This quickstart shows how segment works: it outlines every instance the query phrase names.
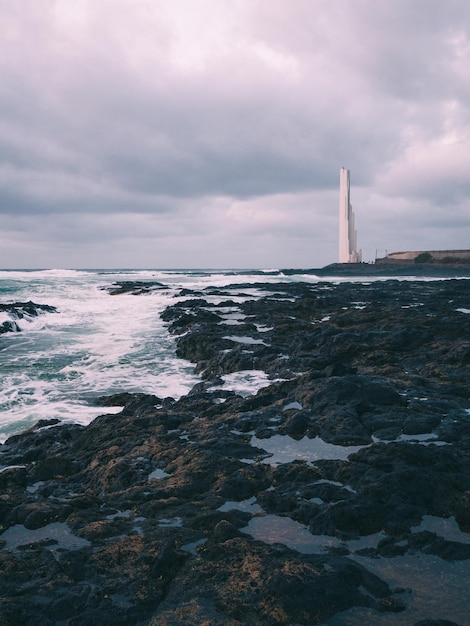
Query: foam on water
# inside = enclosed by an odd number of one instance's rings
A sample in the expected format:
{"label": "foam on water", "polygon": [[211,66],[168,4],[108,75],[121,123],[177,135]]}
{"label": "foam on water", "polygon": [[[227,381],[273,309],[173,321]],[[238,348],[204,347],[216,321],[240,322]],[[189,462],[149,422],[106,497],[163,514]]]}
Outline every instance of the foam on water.
{"label": "foam on water", "polygon": [[[232,298],[241,302],[263,296],[265,292],[256,287],[257,282],[279,282],[279,276],[223,271],[143,270],[83,271],[52,269],[29,271],[0,271],[0,287],[1,301],[6,303],[31,301],[56,307],[57,313],[46,312],[16,320],[22,332],[2,334],[0,340],[0,441],[40,420],[53,418],[86,424],[100,414],[118,410],[92,406],[97,397],[126,391],[150,393],[158,396],[178,398],[188,392],[200,379],[194,373],[194,365],[176,357],[174,340],[159,316],[165,307],[183,299],[178,293],[181,288],[202,289],[213,287],[222,289],[225,293],[211,297],[216,302]],[[146,280],[162,283],[168,290],[157,290],[138,296],[123,293],[113,297],[104,288],[123,280]],[[269,384],[266,375],[255,371],[227,377],[226,387],[248,395]],[[248,288],[226,287],[234,283],[250,284]]]}
{"label": "foam on water", "polygon": [[[19,430],[32,426],[37,420],[54,418],[86,424],[98,415],[109,410],[94,407],[93,403],[98,396],[122,392],[141,392],[177,398],[188,392],[199,379],[194,373],[194,365],[176,357],[174,341],[159,315],[165,307],[187,298],[179,295],[180,288],[202,290],[212,287],[211,295],[203,294],[206,300],[215,304],[230,300],[236,303],[264,297],[269,294],[256,283],[269,283],[277,286],[281,282],[372,282],[383,278],[328,278],[302,274],[285,276],[277,271],[242,272],[235,270],[71,270],[58,268],[42,270],[18,270],[0,271],[0,302],[7,303],[31,301],[56,307],[57,313],[42,312],[37,316],[15,320],[22,332],[0,334],[0,441]],[[254,393],[271,382],[263,371],[252,370],[224,376],[224,387],[246,396]],[[123,280],[146,280],[162,283],[168,290],[155,290],[140,296],[125,294],[112,296],[102,288]],[[235,322],[244,318],[232,305],[226,308],[224,322]],[[232,335],[231,340],[248,344],[263,341]],[[7,313],[2,313],[0,323],[11,320]]]}
{"label": "foam on water", "polygon": [[[269,379],[267,374],[262,370],[243,370],[222,376],[223,383],[222,388],[225,390],[232,391],[244,397],[255,394],[261,389],[270,385],[273,381]],[[219,386],[210,389],[218,389],[221,387]]]}
{"label": "foam on water", "polygon": [[138,297],[127,294],[112,296],[101,288],[118,280],[143,279],[142,273],[101,275],[96,273],[53,270],[48,272],[1,272],[0,277],[7,274],[9,284],[16,283],[11,301],[29,301],[57,307],[57,313],[44,313],[35,318],[19,320],[23,332],[2,334],[0,345],[2,356],[0,364],[0,440],[42,419],[56,418],[85,424],[98,415],[109,411],[91,405],[98,396],[125,391],[151,393],[161,397],[171,396],[177,398],[188,392],[199,379],[193,372],[193,365],[175,357],[174,343],[160,318],[160,312],[173,301],[174,290],[160,291]]}

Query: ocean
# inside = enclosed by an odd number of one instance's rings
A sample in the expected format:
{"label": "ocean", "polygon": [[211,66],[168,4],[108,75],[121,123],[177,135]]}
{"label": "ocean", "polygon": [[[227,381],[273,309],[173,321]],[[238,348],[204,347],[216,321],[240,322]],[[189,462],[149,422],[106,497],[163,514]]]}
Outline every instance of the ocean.
{"label": "ocean", "polygon": [[[209,286],[251,285],[250,290],[233,288],[233,298],[240,300],[262,296],[255,287],[257,283],[340,281],[358,281],[381,280],[376,276],[318,276],[314,273],[286,273],[276,270],[237,271],[233,270],[51,270],[0,270],[0,304],[31,301],[56,308],[58,312],[47,312],[14,320],[20,331],[0,334],[0,442],[4,442],[9,436],[34,425],[38,420],[55,418],[65,422],[88,423],[97,416],[106,412],[117,412],[121,408],[96,406],[98,397],[123,392],[142,392],[176,399],[187,393],[200,379],[194,372],[193,364],[176,357],[174,341],[159,315],[165,308],[183,298],[181,289],[202,289]],[[110,295],[109,289],[116,281],[156,281],[164,287],[138,296],[129,294]],[[244,395],[254,392],[269,382],[262,372],[252,372],[226,382],[226,386]],[[8,312],[0,310],[0,325],[12,320]]]}
{"label": "ocean", "polygon": [[[236,282],[252,283],[283,280],[278,272],[249,272],[219,271],[89,270],[83,271],[50,269],[39,271],[0,271],[0,304],[31,301],[56,307],[57,313],[47,312],[14,320],[7,312],[0,311],[0,324],[13,320],[21,332],[9,332],[0,335],[0,443],[12,435],[35,424],[38,420],[56,418],[62,421],[86,424],[103,412],[120,411],[119,407],[106,408],[94,406],[97,397],[122,392],[142,392],[176,399],[185,394],[199,381],[192,364],[176,357],[173,338],[168,334],[159,313],[178,300],[181,288],[197,289],[212,286],[223,286]],[[156,281],[167,287],[139,296],[127,294],[112,297],[107,289],[118,281]],[[246,382],[246,390],[256,390],[252,379]],[[296,277],[284,277],[290,281]]]}

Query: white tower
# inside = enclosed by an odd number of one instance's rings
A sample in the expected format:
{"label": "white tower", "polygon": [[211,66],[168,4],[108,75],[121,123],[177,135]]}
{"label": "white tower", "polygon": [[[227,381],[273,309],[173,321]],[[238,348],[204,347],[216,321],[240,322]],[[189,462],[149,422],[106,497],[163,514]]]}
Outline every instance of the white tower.
{"label": "white tower", "polygon": [[354,214],[350,201],[350,172],[343,167],[340,171],[340,189],[339,212],[339,263],[358,263],[362,261],[362,256],[361,251],[357,252],[357,237]]}

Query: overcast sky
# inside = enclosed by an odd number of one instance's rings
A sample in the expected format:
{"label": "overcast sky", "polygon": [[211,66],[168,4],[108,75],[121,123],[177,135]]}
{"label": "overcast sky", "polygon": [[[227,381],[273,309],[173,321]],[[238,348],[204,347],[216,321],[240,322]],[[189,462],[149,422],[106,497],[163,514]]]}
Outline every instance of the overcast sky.
{"label": "overcast sky", "polygon": [[0,267],[7,268],[138,268],[319,267],[338,260],[339,169],[343,166],[351,170],[351,200],[356,216],[358,243],[367,262],[390,251],[470,248],[470,1],[459,0],[0,0]]}

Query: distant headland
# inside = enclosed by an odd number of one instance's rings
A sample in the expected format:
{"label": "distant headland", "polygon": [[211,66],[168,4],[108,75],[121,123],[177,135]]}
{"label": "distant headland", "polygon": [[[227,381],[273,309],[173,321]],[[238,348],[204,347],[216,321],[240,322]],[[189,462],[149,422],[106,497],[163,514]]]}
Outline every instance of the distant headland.
{"label": "distant headland", "polygon": [[367,275],[378,276],[414,276],[449,277],[470,276],[470,250],[427,250],[423,251],[410,251],[392,252],[381,258],[377,258],[373,264],[364,262],[358,263],[335,263],[319,268],[305,270],[293,269],[283,269],[282,273],[289,275],[298,273],[325,276],[339,275],[344,276],[363,276]]}
{"label": "distant headland", "polygon": [[394,252],[386,255],[385,257],[376,259],[376,264],[393,264],[391,265],[417,263],[449,265],[470,265],[470,250],[434,250],[432,251],[410,251]]}

